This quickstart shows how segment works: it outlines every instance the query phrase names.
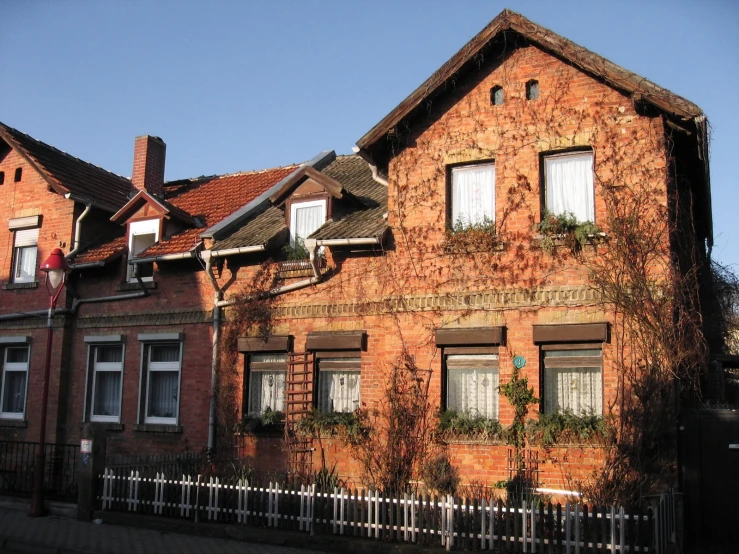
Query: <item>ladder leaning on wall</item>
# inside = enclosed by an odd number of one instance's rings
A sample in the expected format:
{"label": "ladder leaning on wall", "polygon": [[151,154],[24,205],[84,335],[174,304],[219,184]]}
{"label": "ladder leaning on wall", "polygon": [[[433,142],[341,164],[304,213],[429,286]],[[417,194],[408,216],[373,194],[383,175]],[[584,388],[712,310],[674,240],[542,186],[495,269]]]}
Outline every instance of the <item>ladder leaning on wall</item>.
{"label": "ladder leaning on wall", "polygon": [[306,482],[311,473],[312,467],[312,455],[313,451],[312,438],[300,435],[295,431],[299,421],[311,412],[313,404],[313,352],[301,352],[288,354],[286,393],[285,434],[285,445],[287,457],[287,470],[289,479],[300,482]]}

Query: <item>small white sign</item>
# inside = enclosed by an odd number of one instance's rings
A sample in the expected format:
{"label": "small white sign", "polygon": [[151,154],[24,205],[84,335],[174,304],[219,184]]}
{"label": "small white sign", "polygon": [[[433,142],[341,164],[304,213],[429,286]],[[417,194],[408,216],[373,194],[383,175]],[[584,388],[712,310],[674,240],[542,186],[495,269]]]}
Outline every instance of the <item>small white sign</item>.
{"label": "small white sign", "polygon": [[729,444],[729,449],[739,449],[739,444]]}
{"label": "small white sign", "polygon": [[93,440],[90,440],[84,439],[82,440],[81,441],[81,449],[80,447],[81,454],[91,454],[92,452]]}

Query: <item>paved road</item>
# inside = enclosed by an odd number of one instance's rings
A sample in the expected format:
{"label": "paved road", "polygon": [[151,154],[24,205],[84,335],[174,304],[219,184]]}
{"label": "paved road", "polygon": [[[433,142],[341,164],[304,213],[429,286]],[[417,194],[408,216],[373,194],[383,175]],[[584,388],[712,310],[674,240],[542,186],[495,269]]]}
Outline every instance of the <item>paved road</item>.
{"label": "paved road", "polygon": [[97,554],[153,554],[172,553],[197,554],[325,554],[317,551],[249,543],[224,539],[193,536],[124,526],[88,523],[54,516],[39,518],[29,518],[25,512],[0,507],[0,552],[18,551],[29,552],[28,547],[38,547],[33,552],[49,552]]}

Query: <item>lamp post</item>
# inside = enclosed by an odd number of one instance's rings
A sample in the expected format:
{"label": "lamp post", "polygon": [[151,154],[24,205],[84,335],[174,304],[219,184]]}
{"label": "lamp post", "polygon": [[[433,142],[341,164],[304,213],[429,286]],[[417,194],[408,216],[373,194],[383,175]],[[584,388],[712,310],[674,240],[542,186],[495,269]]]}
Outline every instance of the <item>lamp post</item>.
{"label": "lamp post", "polygon": [[36,457],[33,488],[29,517],[39,517],[45,515],[43,495],[44,491],[45,456],[45,442],[48,396],[53,334],[53,319],[57,301],[63,289],[68,265],[61,249],[55,248],[45,262],[41,265],[40,270],[46,273],[46,287],[49,294],[49,305],[47,321],[47,338],[43,388],[41,404],[41,416],[39,436],[39,444]]}

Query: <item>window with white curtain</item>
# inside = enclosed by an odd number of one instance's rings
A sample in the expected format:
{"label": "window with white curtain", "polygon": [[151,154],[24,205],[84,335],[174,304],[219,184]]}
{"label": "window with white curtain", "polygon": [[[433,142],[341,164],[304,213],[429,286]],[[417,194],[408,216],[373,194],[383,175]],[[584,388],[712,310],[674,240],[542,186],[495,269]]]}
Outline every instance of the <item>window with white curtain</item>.
{"label": "window with white curtain", "polygon": [[602,398],[602,350],[599,346],[583,344],[585,345],[547,345],[542,347],[544,380],[543,387],[543,413],[552,413],[569,411],[576,415],[603,415]]}
{"label": "window with white curtain", "polygon": [[360,407],[361,371],[360,356],[349,353],[315,353],[318,360],[318,410],[323,413],[340,412],[352,412]]}
{"label": "window with white curtain", "polygon": [[490,419],[498,419],[499,378],[498,361],[498,353],[464,353],[462,349],[452,349],[460,353],[445,354],[446,372],[446,409],[475,416],[480,416]]}
{"label": "window with white curtain", "polygon": [[456,229],[467,227],[478,224],[491,223],[495,221],[495,163],[453,167],[451,171],[451,226]]}
{"label": "window with white curtain", "polygon": [[97,345],[91,346],[91,356],[93,373],[92,378],[92,384],[90,421],[119,422],[121,413],[121,403],[123,368],[124,347],[121,343],[112,345]]}
{"label": "window with white curtain", "polygon": [[13,262],[12,283],[29,283],[35,281],[37,256],[37,247],[39,232],[39,227],[27,229],[19,229],[15,231],[14,236]]}
{"label": "window with white curtain", "polygon": [[11,419],[22,419],[25,413],[30,348],[27,346],[12,346],[0,351],[2,355],[2,380],[0,394],[0,417]]}
{"label": "window with white curtain", "polygon": [[182,343],[170,343],[148,344],[146,358],[145,409],[144,423],[176,424],[178,419],[181,359],[182,351]]}
{"label": "window with white curtain", "polygon": [[569,153],[546,156],[544,160],[546,206],[547,211],[556,215],[571,214],[580,222],[595,221],[593,157],[593,152],[573,152]]}
{"label": "window with white curtain", "polygon": [[[129,257],[135,257],[141,252],[158,241],[159,236],[160,220],[156,219],[154,220],[138,221],[130,223],[129,228]],[[136,269],[143,281],[153,281],[153,263],[146,264],[137,264]],[[133,266],[128,265],[127,280],[132,281],[136,280],[133,273]]]}
{"label": "window with white curtain", "polygon": [[284,412],[285,388],[287,365],[287,353],[250,353],[248,361],[249,378],[248,383],[248,399],[247,412],[251,415],[260,415],[267,411],[277,411]]}
{"label": "window with white curtain", "polygon": [[326,222],[326,199],[312,201],[297,202],[291,203],[290,222],[290,246],[295,247],[296,241],[302,242]]}

